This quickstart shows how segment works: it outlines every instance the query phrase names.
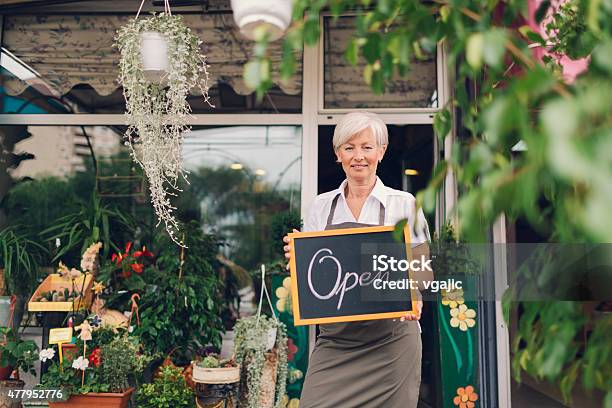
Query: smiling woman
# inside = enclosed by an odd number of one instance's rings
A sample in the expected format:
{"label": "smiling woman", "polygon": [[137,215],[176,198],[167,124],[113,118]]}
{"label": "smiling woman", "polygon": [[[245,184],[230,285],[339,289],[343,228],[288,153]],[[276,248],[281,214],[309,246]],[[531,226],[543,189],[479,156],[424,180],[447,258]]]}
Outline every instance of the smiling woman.
{"label": "smiling woman", "polygon": [[[421,371],[421,340],[418,324],[412,314],[405,319],[389,319],[327,324],[320,325],[320,334],[311,357],[300,402],[300,407],[375,406],[400,406],[413,408],[417,406]],[[413,243],[425,242],[429,240],[428,226],[422,211],[416,209],[414,196],[410,193],[386,187],[377,175],[377,169],[385,154],[388,143],[388,133],[385,124],[377,114],[366,112],[353,112],[344,116],[336,126],[333,139],[334,152],[345,173],[346,178],[338,188],[315,197],[304,225],[305,231],[315,231],[383,225],[394,225],[402,219],[407,219]],[[373,379],[379,377],[381,372],[385,373],[386,382],[376,384]],[[418,302],[416,315],[420,316],[423,302]]]}

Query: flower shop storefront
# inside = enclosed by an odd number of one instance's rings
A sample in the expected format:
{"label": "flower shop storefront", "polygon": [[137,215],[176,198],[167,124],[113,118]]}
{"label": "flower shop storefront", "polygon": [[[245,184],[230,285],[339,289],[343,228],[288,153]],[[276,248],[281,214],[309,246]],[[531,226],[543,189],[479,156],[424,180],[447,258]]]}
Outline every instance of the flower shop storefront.
{"label": "flower shop storefront", "polygon": [[[389,92],[376,96],[363,81],[361,71],[347,63],[342,54],[357,20],[352,14],[335,20],[323,13],[319,22],[323,34],[316,47],[306,47],[297,59],[296,74],[290,82],[272,74],[272,88],[260,100],[243,79],[244,67],[253,53],[253,43],[243,37],[236,27],[228,1],[214,0],[171,7],[203,43],[199,48],[206,57],[209,87],[185,95],[192,112],[185,122],[190,128],[179,151],[187,178],[177,178],[172,215],[185,226],[178,237],[169,237],[150,204],[147,170],[132,161],[123,88],[118,84],[120,52],[116,33],[138,12],[138,1],[38,2],[34,11],[28,1],[14,1],[0,9],[1,24],[0,123],[3,145],[0,167],[1,223],[4,237],[30,254],[26,262],[4,265],[5,295],[16,295],[17,311],[31,301],[38,305],[27,317],[28,332],[41,334],[45,348],[39,352],[45,387],[70,387],[74,396],[85,393],[129,395],[140,406],[155,407],[155,396],[172,383],[182,391],[172,399],[174,406],[192,406],[194,391],[204,407],[220,395],[243,399],[240,406],[297,406],[315,330],[293,325],[290,280],[284,267],[281,237],[302,224],[301,220],[317,194],[336,188],[344,177],[335,162],[331,141],[334,127],[344,113],[361,108],[379,113],[389,128],[389,149],[378,171],[386,185],[414,194],[426,187],[439,160],[450,156],[451,134],[443,143],[433,135],[434,114],[448,102],[450,90],[444,46],[439,44],[432,56],[416,61],[407,77],[393,79]],[[457,401],[497,405],[491,401],[509,399],[509,379],[500,306],[464,300],[459,292],[426,304],[423,316],[423,371],[420,395],[423,406],[454,407]],[[449,175],[428,219],[431,231],[442,231],[458,195],[453,178]],[[246,398],[231,385],[245,363],[249,366]],[[72,285],[38,287],[49,272],[58,272]],[[164,4],[145,2],[139,20],[164,10]],[[63,345],[49,329],[70,326],[74,328]],[[276,61],[282,59],[282,44],[273,41],[268,51]],[[139,374],[149,381],[135,390],[127,386]],[[86,303],[94,313],[86,319],[74,312]],[[65,310],[49,310],[48,303],[68,303]],[[268,318],[239,317],[258,314],[258,300]],[[117,334],[125,331],[138,335],[139,343]],[[260,298],[262,286],[270,292],[270,304]],[[155,373],[147,372],[155,361],[164,361]],[[37,380],[28,376],[28,389]],[[263,286],[260,266],[265,265]],[[197,356],[200,364],[188,365]]]}

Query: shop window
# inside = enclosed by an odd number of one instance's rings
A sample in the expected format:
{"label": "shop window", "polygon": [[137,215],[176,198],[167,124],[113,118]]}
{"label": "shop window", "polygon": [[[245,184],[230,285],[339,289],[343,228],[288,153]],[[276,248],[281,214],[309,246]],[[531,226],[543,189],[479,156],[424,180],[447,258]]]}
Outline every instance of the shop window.
{"label": "shop window", "polygon": [[346,46],[354,33],[356,17],[350,16],[344,16],[335,20],[331,17],[323,17],[324,42],[323,47],[323,78],[324,82],[323,109],[366,109],[389,108],[439,108],[438,93],[438,83],[435,54],[424,60],[412,60],[410,72],[402,78],[396,72],[394,77],[387,85],[385,93],[381,95],[375,95],[364,81],[363,76],[363,69],[366,64],[362,56],[356,66],[351,66],[344,56]]}
{"label": "shop window", "polygon": [[[183,191],[173,200],[177,208],[175,212],[181,221],[197,220],[206,232],[214,233],[223,244],[221,250],[223,256],[234,264],[247,270],[255,270],[262,262],[270,262],[282,256],[282,241],[273,238],[274,219],[290,214],[299,219],[301,187],[301,155],[302,133],[300,126],[250,126],[204,127],[195,127],[185,138],[183,148],[184,167],[189,171],[188,182],[180,185]],[[25,154],[22,161],[12,168],[0,165],[0,197],[10,196],[13,189],[25,189],[27,184],[18,181],[32,179],[40,184],[33,193],[38,201],[45,201],[45,212],[66,212],[70,207],[70,198],[54,185],[63,185],[67,191],[74,191],[84,203],[92,199],[92,191],[103,203],[116,204],[138,218],[151,231],[141,231],[143,235],[152,234],[156,221],[149,202],[145,179],[140,169],[129,157],[129,149],[120,142],[125,128],[106,126],[0,126],[0,137],[3,157],[16,158],[20,154]],[[23,206],[9,198],[7,207],[0,207],[0,225],[3,211],[11,212]],[[96,157],[97,170],[95,170],[87,140],[88,136]],[[51,226],[40,220],[39,231]]]}

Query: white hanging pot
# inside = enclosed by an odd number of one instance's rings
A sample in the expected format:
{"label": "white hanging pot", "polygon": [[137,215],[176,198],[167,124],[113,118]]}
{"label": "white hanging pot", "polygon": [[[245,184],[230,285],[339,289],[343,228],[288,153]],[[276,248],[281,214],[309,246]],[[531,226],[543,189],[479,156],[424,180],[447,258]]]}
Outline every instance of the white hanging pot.
{"label": "white hanging pot", "polygon": [[156,82],[160,82],[164,75],[168,70],[169,66],[168,51],[168,45],[167,40],[160,32],[144,32],[140,34],[141,44],[141,60],[145,76],[149,81]]}
{"label": "white hanging pot", "polygon": [[292,20],[293,0],[231,0],[231,5],[235,22],[244,36],[252,40],[256,40],[255,31],[260,27],[265,27],[269,34],[270,41],[274,41],[282,37]]}
{"label": "white hanging pot", "polygon": [[266,351],[267,351],[271,350],[274,346],[276,341],[277,329],[278,328],[274,327],[270,329],[269,329],[266,334],[266,340],[265,338],[266,344]]}

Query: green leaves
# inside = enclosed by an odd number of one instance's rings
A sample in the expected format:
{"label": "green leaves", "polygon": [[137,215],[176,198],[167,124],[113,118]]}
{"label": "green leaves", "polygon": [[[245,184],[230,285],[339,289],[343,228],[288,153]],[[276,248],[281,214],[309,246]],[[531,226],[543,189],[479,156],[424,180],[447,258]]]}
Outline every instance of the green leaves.
{"label": "green leaves", "polygon": [[480,69],[484,63],[494,68],[501,68],[505,51],[505,44],[507,40],[507,34],[504,29],[494,28],[483,32],[477,32],[470,35],[467,41],[466,50],[466,58],[470,66],[475,70]]}
{"label": "green leaves", "polygon": [[258,91],[258,95],[263,92],[262,89],[271,84],[271,75],[270,60],[265,58],[249,61],[244,67],[244,76],[245,83],[250,89],[254,89]]}

